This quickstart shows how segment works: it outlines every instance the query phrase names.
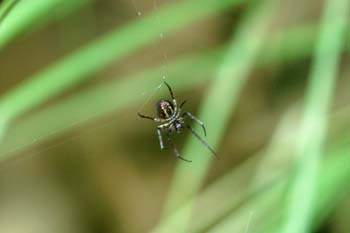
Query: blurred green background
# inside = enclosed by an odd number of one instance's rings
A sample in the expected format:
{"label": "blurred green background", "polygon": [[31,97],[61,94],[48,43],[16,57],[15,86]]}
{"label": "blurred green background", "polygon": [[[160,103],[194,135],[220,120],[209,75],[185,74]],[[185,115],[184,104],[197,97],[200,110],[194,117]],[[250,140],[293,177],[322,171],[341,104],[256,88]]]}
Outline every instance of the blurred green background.
{"label": "blurred green background", "polygon": [[[349,0],[249,0],[36,0],[2,0],[0,6],[0,233],[56,232],[77,233],[114,232],[119,233],[190,233],[195,232],[226,233],[350,233],[350,42]],[[154,116],[157,99],[169,97],[164,80],[171,85],[178,101],[188,100],[184,108],[205,122],[208,134],[205,139],[216,151],[221,160],[217,160],[188,132],[175,136],[176,144],[181,154],[193,163],[186,163],[176,158],[171,150],[160,151],[156,131],[156,123],[138,118],[137,111]],[[193,125],[203,137],[200,127]]]}

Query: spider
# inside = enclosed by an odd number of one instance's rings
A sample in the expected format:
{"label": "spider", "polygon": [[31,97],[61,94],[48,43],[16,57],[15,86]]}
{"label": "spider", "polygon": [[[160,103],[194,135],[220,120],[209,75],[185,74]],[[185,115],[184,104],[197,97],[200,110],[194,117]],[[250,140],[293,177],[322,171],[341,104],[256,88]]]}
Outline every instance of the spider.
{"label": "spider", "polygon": [[169,84],[164,81],[164,83],[167,87],[171,97],[172,101],[164,99],[159,100],[156,104],[157,117],[153,117],[144,115],[138,112],[138,116],[142,118],[148,119],[162,124],[157,126],[157,132],[161,150],[165,149],[163,139],[162,132],[166,131],[167,143],[170,144],[177,158],[187,162],[191,162],[191,160],[188,160],[182,157],[172,140],[172,136],[174,132],[179,134],[185,129],[189,130],[204,146],[212,152],[215,157],[217,156],[214,150],[210,147],[206,141],[202,139],[196,131],[184,121],[188,117],[193,120],[201,126],[204,132],[205,137],[206,135],[206,129],[203,122],[195,117],[192,113],[188,112],[182,112],[182,108],[187,101],[183,101],[178,107],[177,105],[177,101],[175,97]]}

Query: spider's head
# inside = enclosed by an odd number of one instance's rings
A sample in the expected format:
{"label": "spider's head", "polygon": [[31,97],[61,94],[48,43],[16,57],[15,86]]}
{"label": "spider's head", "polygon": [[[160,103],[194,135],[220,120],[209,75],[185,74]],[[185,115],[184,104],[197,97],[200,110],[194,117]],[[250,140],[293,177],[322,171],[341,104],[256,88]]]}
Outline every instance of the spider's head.
{"label": "spider's head", "polygon": [[162,119],[167,119],[173,116],[175,112],[174,106],[173,103],[167,100],[159,100],[156,105],[157,113],[158,117]]}

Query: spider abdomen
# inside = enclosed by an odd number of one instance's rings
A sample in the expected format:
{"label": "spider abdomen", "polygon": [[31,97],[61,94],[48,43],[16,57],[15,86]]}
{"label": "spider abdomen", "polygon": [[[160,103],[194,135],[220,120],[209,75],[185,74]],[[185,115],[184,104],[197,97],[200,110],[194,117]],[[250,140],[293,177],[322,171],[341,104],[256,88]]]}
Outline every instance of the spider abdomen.
{"label": "spider abdomen", "polygon": [[163,118],[161,119],[166,119],[170,118],[174,115],[175,111],[175,109],[173,103],[167,100],[159,100],[156,105],[157,113],[158,117]]}

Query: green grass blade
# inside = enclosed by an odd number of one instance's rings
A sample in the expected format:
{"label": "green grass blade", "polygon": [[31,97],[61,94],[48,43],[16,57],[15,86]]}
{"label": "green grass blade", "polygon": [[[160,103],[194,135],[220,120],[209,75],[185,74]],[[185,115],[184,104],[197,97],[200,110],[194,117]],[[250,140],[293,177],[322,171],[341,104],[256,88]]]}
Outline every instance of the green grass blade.
{"label": "green grass blade", "polygon": [[[266,210],[271,209],[276,200],[280,200],[281,194],[286,186],[287,176],[290,171],[290,162],[292,159],[292,152],[295,145],[297,136],[295,132],[290,130],[296,128],[298,124],[297,111],[296,107],[292,107],[285,113],[277,127],[271,139],[269,144],[245,163],[247,166],[248,162],[253,164],[247,167],[239,166],[238,170],[227,174],[222,178],[220,183],[215,182],[220,185],[212,185],[211,189],[216,190],[223,190],[227,189],[224,196],[213,196],[210,203],[199,203],[198,206],[207,206],[209,207],[217,205],[217,200],[225,200],[221,205],[221,209],[217,208],[217,213],[210,213],[206,221],[214,224],[222,218],[228,213],[232,212],[231,217],[223,220],[225,229],[231,229],[231,232],[242,231],[249,221],[254,222],[261,216],[266,216]],[[249,207],[244,207],[243,213],[239,211],[238,212],[232,211],[248,199],[259,195],[258,200],[252,203],[248,203]],[[234,172],[246,178],[234,176]],[[237,187],[231,188],[234,183],[238,183]],[[198,226],[196,232],[200,232]],[[196,222],[202,222],[205,220],[200,220]],[[219,229],[225,230],[220,227]]]}
{"label": "green grass blade", "polygon": [[[280,169],[271,169],[266,166],[267,162],[262,162],[267,156],[272,157],[276,157],[281,160],[280,154],[281,150],[294,147],[295,142],[291,141],[290,128],[294,126],[296,122],[291,122],[295,115],[291,112],[287,112],[285,116],[279,125],[269,145],[260,152],[252,156],[243,164],[217,179],[214,183],[207,187],[199,194],[198,198],[194,197],[179,208],[166,219],[163,223],[167,228],[177,224],[177,220],[191,208],[192,202],[196,201],[196,210],[195,212],[196,220],[192,222],[189,232],[206,232],[212,226],[218,222],[233,210],[240,206],[243,202],[256,193],[261,193],[266,187],[277,182],[274,181],[284,176],[288,170],[288,164],[281,164],[281,162],[275,162],[274,164],[278,163]],[[237,219],[230,219],[226,221],[238,223],[241,218],[249,218],[250,211],[245,214],[238,211]],[[271,193],[277,193],[278,196],[283,189],[284,185],[278,185],[277,190],[268,191]],[[270,199],[266,193],[266,198],[269,198],[270,203],[274,201],[276,194],[273,194]],[[254,208],[257,211],[264,211],[261,203],[261,210]],[[255,216],[259,216],[256,211]],[[231,232],[235,232],[232,228]]]}
{"label": "green grass blade", "polygon": [[[341,197],[343,197],[345,193],[344,187],[350,178],[349,170],[350,168],[349,157],[350,149],[348,145],[340,148],[338,147],[326,154],[331,158],[323,159],[321,169],[320,175],[317,180],[317,192],[322,194],[322,198],[318,198],[315,203],[313,222],[311,222],[311,229],[317,229],[326,218],[334,209]],[[279,208],[269,219],[263,218],[263,224],[260,224],[250,231],[256,233],[268,233],[277,232],[282,224],[285,212],[284,212]],[[281,206],[283,202],[278,202],[275,206]]]}
{"label": "green grass blade", "polygon": [[[350,182],[350,153],[349,138],[350,134],[347,134],[346,137],[347,143],[343,146],[339,146],[335,147],[327,153],[331,157],[325,161],[322,161],[322,166],[324,169],[320,172],[323,173],[330,174],[324,177],[321,176],[317,178],[317,183],[322,185],[318,185],[317,193],[322,193],[322,196],[320,196],[316,199],[314,212],[312,225],[313,229],[314,229],[322,224],[322,222],[326,221],[329,216],[334,210],[337,206],[338,202],[346,195],[346,191],[343,187]],[[327,161],[328,161],[332,161],[328,166]]]}
{"label": "green grass blade", "polygon": [[[346,145],[340,146],[338,145],[327,153],[327,159],[323,159],[321,169],[320,175],[317,179],[317,192],[323,195],[317,198],[315,204],[313,220],[311,224],[312,229],[316,229],[326,220],[328,216],[334,209],[343,196],[346,195],[344,188],[350,179],[350,160],[349,156],[350,152],[349,141],[349,135],[346,136],[347,141]],[[262,224],[256,229],[250,232],[259,233],[268,233],[277,232],[282,224],[285,212],[281,210],[276,212],[270,220],[264,219],[264,223]],[[282,202],[276,204],[277,206],[281,206]]]}
{"label": "green grass blade", "polygon": [[[156,12],[134,22],[117,29],[97,40],[92,42],[70,55],[66,57],[37,74],[31,77],[25,82],[0,99],[0,110],[2,115],[7,115],[8,118],[12,119],[34,107],[51,97],[88,78],[92,74],[111,62],[120,59],[124,56],[148,43],[159,36],[160,33],[170,33],[177,29],[205,16],[228,8],[228,7],[239,3],[239,0],[224,0],[220,1],[212,0],[193,0],[189,1],[185,1],[166,7],[160,9]],[[163,19],[162,24],[158,23],[159,17]]]}
{"label": "green grass blade", "polygon": [[[0,145],[0,158],[5,159],[17,152],[23,150],[28,146],[49,138],[90,120],[119,111],[144,101],[145,97],[142,93],[146,90],[152,90],[161,83],[160,78],[165,71],[168,77],[172,77],[171,84],[177,90],[182,90],[191,88],[209,79],[214,73],[215,68],[222,56],[222,49],[217,49],[206,51],[199,54],[192,55],[188,55],[167,63],[166,66],[157,67],[119,79],[109,81],[80,92],[55,104],[51,105],[37,113],[28,116],[24,119],[17,122],[9,131],[7,136]],[[191,79],[179,79],[184,76],[183,70],[191,73]],[[129,117],[137,117],[136,113]]]}
{"label": "green grass blade", "polygon": [[8,14],[12,8],[17,2],[17,0],[5,0],[7,1],[3,1],[0,5],[0,26],[1,24],[1,23]]}
{"label": "green grass blade", "polygon": [[[271,232],[271,223],[273,226],[280,225],[282,214],[283,195],[285,192],[287,181],[292,174],[290,161],[293,161],[293,149],[297,141],[297,131],[295,130],[299,124],[295,111],[292,109],[286,113],[278,127],[269,145],[237,168],[220,177],[200,193],[196,201],[195,221],[191,221],[191,227],[188,232],[208,232],[210,228],[212,232],[245,232],[247,228],[247,224],[250,220],[249,232]],[[323,163],[322,174],[318,181],[320,184],[319,192],[323,194],[323,198],[318,199],[316,213],[326,213],[326,210],[330,210],[329,204],[333,203],[349,176],[348,170],[350,163],[347,164],[349,152],[348,141],[344,142],[338,137],[336,141],[337,145],[334,146],[326,153],[334,156]],[[187,212],[191,205],[191,201],[188,201],[168,217],[163,223],[169,229],[173,229],[177,224],[177,219]],[[338,116],[333,120],[338,123]],[[343,137],[348,139],[348,135]]]}
{"label": "green grass blade", "polygon": [[[340,53],[344,44],[345,29],[346,23],[346,0],[337,0],[335,1],[327,1],[323,18],[320,37],[316,47],[314,64],[311,71],[305,104],[305,110],[301,132],[301,138],[298,146],[296,172],[287,202],[288,204],[286,222],[281,229],[275,232],[288,233],[304,233],[309,232],[314,207],[316,192],[316,183],[319,172],[319,165],[322,152],[322,145],[325,139],[325,135],[327,123],[327,113],[332,98],[337,72]],[[334,40],[334,44],[329,42]]]}
{"label": "green grass blade", "polygon": [[[34,24],[37,29],[38,25],[42,26],[53,20],[59,17],[64,17],[67,13],[78,10],[83,6],[92,1],[92,0],[67,1],[61,0],[19,0],[17,1],[8,1],[3,3],[13,7],[6,14],[6,18],[1,16],[2,11],[0,14],[0,49],[4,47],[11,42],[14,38],[18,37],[21,33],[25,32],[31,29]],[[13,3],[10,5],[8,4]]]}
{"label": "green grass blade", "polygon": [[[269,4],[263,4],[256,9],[255,8],[248,12],[236,35],[232,40],[217,74],[200,110],[199,118],[205,121],[208,131],[208,142],[213,145],[218,145],[220,139],[224,133],[224,129],[227,124],[240,92],[255,62],[258,53],[265,38],[273,10],[276,5],[269,1]],[[165,207],[164,220],[171,213],[187,200],[191,200],[197,193],[207,173],[211,161],[213,157],[197,140],[191,137],[185,147],[184,156],[194,161],[193,163],[189,164],[181,162],[177,166]],[[173,222],[177,223],[171,226],[172,232],[186,232],[192,212],[193,202],[180,217]],[[161,219],[160,224],[151,232],[169,232],[169,225],[163,224]]]}
{"label": "green grass blade", "polygon": [[[165,72],[171,79],[170,81],[176,90],[190,89],[202,82],[206,81],[213,77],[215,68],[218,64],[226,47],[222,46],[213,48],[196,55],[186,55],[169,62],[163,67],[157,67],[146,70],[134,75],[126,76],[122,80],[116,79],[93,87],[69,97],[42,110],[34,113],[19,121],[10,128],[4,142],[0,143],[0,157],[3,159],[9,157],[33,144],[39,143],[84,123],[113,112],[120,111],[143,100],[145,96],[139,95],[145,90],[150,90],[159,84],[159,79]],[[311,53],[316,35],[316,26],[300,26],[270,35],[267,43],[260,54],[257,65],[263,66],[280,62],[288,62],[304,58]],[[191,79],[182,79],[187,73],[191,73]],[[112,98],[118,100],[117,103],[109,100]],[[130,95],[124,95],[125,89]]]}

